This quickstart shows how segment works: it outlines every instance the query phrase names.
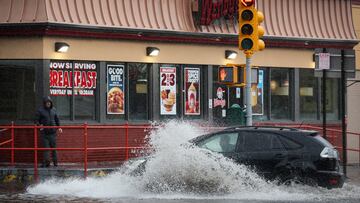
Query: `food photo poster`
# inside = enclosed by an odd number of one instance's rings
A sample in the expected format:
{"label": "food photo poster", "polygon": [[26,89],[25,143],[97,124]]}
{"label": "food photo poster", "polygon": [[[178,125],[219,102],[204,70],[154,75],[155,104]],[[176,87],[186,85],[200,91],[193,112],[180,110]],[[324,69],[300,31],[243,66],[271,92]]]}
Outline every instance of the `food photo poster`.
{"label": "food photo poster", "polygon": [[107,114],[124,114],[124,65],[107,65]]}

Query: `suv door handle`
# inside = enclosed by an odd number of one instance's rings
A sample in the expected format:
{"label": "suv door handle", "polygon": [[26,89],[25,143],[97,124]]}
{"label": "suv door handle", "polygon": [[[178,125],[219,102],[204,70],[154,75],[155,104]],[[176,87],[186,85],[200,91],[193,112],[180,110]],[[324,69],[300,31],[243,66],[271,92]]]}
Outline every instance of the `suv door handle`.
{"label": "suv door handle", "polygon": [[276,159],[281,159],[285,158],[285,155],[283,154],[279,154],[281,153],[277,154],[273,157]]}

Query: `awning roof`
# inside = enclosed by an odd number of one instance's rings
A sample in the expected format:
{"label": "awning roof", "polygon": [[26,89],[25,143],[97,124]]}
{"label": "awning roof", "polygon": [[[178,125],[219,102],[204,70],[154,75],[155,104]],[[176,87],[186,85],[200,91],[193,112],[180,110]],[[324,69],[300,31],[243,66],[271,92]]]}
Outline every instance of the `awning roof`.
{"label": "awning roof", "polygon": [[[88,27],[95,28],[99,27],[158,31],[171,32],[173,31],[188,34],[202,34],[237,35],[237,22],[221,19],[209,26],[199,26],[195,23],[192,10],[192,0],[88,0],[0,0],[0,25],[32,23],[53,23],[72,26]],[[265,29],[265,38],[308,40],[345,41],[357,41],[353,25],[350,0],[257,0],[258,9],[264,13],[265,21],[263,25]]]}

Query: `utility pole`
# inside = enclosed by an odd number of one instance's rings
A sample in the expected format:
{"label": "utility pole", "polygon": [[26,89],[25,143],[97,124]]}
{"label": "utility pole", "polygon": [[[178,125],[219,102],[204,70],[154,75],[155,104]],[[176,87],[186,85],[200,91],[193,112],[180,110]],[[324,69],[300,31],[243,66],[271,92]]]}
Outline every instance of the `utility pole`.
{"label": "utility pole", "polygon": [[342,149],[343,155],[342,157],[343,161],[343,172],[346,177],[347,171],[347,167],[346,169],[347,161],[347,138],[346,133],[347,129],[346,118],[346,93],[346,86],[345,67],[345,57],[344,50],[341,50],[341,110],[342,130],[342,143],[343,151]]}
{"label": "utility pole", "polygon": [[253,122],[252,121],[252,103],[251,86],[252,81],[251,66],[251,57],[253,53],[252,51],[245,51],[246,57],[246,126],[252,126]]}

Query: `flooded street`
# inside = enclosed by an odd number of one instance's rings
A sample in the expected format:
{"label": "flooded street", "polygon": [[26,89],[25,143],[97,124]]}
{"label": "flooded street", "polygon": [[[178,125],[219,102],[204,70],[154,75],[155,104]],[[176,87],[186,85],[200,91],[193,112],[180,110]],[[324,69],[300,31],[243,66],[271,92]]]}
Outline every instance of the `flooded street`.
{"label": "flooded street", "polygon": [[155,150],[146,163],[144,172],[135,175],[133,171],[142,163],[141,159],[128,163],[114,172],[104,177],[90,177],[85,180],[72,178],[62,179],[56,178],[22,188],[16,185],[10,186],[2,185],[0,189],[0,202],[27,202],[31,201],[44,202],[132,202],[160,203],[164,202],[181,203],[189,202],[193,203],[208,202],[294,202],[360,202],[360,185],[348,181],[342,188],[329,190],[325,188],[305,186],[300,184],[282,185],[267,181],[245,166],[237,164],[219,154],[195,147],[189,144],[188,140],[202,134],[200,129],[185,123],[170,122],[162,129],[152,132],[149,138],[149,143]]}

